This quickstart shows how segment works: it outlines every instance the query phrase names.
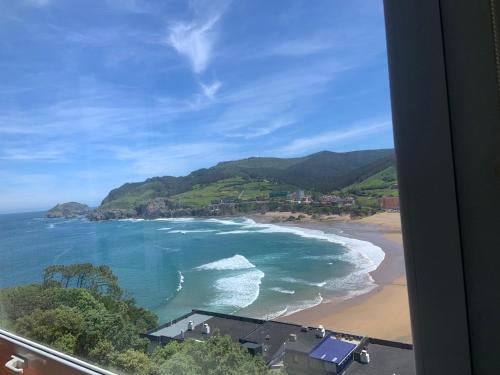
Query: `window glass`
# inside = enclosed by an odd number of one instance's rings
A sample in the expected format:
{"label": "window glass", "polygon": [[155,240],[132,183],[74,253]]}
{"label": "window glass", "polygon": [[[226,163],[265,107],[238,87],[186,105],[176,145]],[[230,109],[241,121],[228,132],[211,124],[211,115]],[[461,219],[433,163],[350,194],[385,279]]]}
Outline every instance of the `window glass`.
{"label": "window glass", "polygon": [[399,213],[399,198],[392,131],[382,1],[272,1],[34,0],[0,1],[0,327],[76,357],[123,374],[199,374],[216,368],[219,373],[294,373],[295,365],[306,371],[364,371],[371,353],[376,372],[414,373]]}

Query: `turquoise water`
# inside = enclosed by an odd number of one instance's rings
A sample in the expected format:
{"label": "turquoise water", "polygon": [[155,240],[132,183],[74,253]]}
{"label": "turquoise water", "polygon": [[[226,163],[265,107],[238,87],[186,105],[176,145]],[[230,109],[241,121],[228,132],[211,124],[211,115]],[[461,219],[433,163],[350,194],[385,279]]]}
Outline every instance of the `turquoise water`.
{"label": "turquoise water", "polygon": [[368,291],[375,286],[368,272],[374,270],[384,258],[382,250],[368,242],[344,237],[337,233],[326,233],[316,230],[270,224],[259,224],[247,218],[213,219],[180,219],[134,220],[91,222],[84,219],[45,219],[42,213],[0,215],[0,288],[40,281],[43,268],[49,265],[88,262],[108,265],[119,278],[120,286],[135,298],[138,304],[155,312],[163,323],[196,308],[270,318],[291,313],[335,297],[345,298]]}

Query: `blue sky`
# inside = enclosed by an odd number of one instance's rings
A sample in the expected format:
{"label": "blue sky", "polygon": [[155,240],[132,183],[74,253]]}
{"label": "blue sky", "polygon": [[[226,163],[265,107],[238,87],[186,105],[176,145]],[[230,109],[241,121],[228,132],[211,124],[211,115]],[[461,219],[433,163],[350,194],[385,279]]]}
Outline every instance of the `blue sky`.
{"label": "blue sky", "polygon": [[109,190],[124,183],[161,175],[184,175],[195,169],[212,166],[219,161],[255,156],[293,157],[324,150],[340,151],[393,147],[382,2],[374,0],[275,0],[178,0],[0,0],[0,212],[45,209],[56,203],[73,200],[96,206]]}

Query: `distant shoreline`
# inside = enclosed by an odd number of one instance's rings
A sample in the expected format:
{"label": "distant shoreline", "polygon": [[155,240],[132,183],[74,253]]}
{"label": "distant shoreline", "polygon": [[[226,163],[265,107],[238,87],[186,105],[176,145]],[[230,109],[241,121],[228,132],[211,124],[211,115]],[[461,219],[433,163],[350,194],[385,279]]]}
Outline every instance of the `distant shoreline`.
{"label": "distant shoreline", "polygon": [[321,220],[316,220],[309,217],[294,222],[280,221],[276,219],[287,217],[290,213],[273,213],[250,215],[251,218],[258,222],[290,225],[330,232],[334,229],[343,231],[342,235],[368,241],[382,248],[386,255],[383,261],[377,269],[370,273],[377,285],[375,289],[365,294],[345,300],[336,300],[324,303],[277,319],[283,321],[314,326],[320,324],[330,329],[398,341],[412,343],[408,303],[400,222],[399,213],[384,212],[360,219],[351,219],[347,217],[326,217]]}

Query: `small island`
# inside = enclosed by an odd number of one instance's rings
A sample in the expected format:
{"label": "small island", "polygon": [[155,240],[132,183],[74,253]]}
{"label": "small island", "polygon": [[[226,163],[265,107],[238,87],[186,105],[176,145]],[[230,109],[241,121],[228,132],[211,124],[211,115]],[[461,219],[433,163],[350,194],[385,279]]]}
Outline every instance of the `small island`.
{"label": "small island", "polygon": [[82,216],[85,216],[90,213],[91,210],[89,206],[76,202],[68,202],[64,203],[58,204],[47,212],[45,216],[48,218],[74,218]]}

